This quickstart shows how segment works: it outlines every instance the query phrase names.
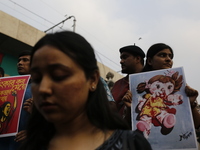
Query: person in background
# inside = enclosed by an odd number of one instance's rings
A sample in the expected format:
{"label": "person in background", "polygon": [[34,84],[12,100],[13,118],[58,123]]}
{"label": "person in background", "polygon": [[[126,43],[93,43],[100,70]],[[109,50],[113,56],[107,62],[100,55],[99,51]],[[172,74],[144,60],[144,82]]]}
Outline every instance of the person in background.
{"label": "person in background", "polygon": [[144,60],[145,54],[141,48],[135,45],[130,45],[128,46],[127,46],[120,48],[119,53],[120,51],[120,56],[121,60],[120,62],[122,70],[122,74],[123,73],[127,74],[127,76],[115,82],[115,83],[111,91],[112,94],[114,99],[116,102],[117,108],[119,112],[128,123],[131,128],[131,107],[132,95],[129,89],[129,74],[133,74],[141,72],[143,68],[144,64]]}
{"label": "person in background", "polygon": [[[33,101],[32,97],[31,88],[31,80],[29,80],[25,93],[23,101],[23,109],[21,111],[19,126],[19,130],[18,128],[19,133],[16,136],[15,140],[16,142],[20,142],[20,141],[24,140],[26,133],[25,129],[26,127],[27,122],[29,118],[31,110],[30,112],[30,110],[32,106]],[[18,59],[17,68],[19,75],[30,75],[30,67],[31,51],[29,50],[27,50],[20,53]]]}
{"label": "person in background", "polygon": [[3,68],[1,66],[0,69],[0,77],[4,77],[4,73],[5,73]]}
{"label": "person in background", "polygon": [[108,72],[106,75],[107,82],[106,80],[106,82],[110,90],[112,90],[112,89],[114,85],[114,81],[112,80],[114,76],[115,75],[111,72]]}
{"label": "person in background", "polygon": [[52,34],[48,34],[38,41],[33,48],[31,59],[31,63],[32,91],[34,99],[34,103],[27,129],[27,137],[22,145],[21,150],[62,150],[66,149],[87,150],[109,150],[113,149],[117,150],[121,149],[138,150],[146,150],[151,149],[151,146],[139,131],[133,131],[127,130],[128,126],[116,112],[111,111],[104,87],[100,79],[100,75],[95,56],[94,51],[90,44],[80,35],[74,32],[67,31],[63,31]]}
{"label": "person in background", "polygon": [[[173,51],[171,47],[163,43],[157,43],[153,45],[148,49],[146,56],[147,57],[145,67],[144,65],[143,72],[165,69],[172,68],[173,64],[173,59],[174,55]],[[189,98],[190,99],[191,109],[193,117],[194,124],[196,129],[199,129],[200,127],[200,114],[196,106],[198,105],[196,98],[198,97],[198,91],[194,89],[187,85],[186,84],[185,90],[186,94]]]}
{"label": "person in background", "polygon": [[113,111],[118,112],[117,109],[115,101],[111,93],[107,83],[106,82],[101,76],[100,79],[103,84],[105,90],[107,94],[107,98],[109,102],[109,104],[110,106]]}
{"label": "person in background", "polygon": [[[31,85],[31,81],[29,81],[29,82],[26,89],[23,101],[23,107],[21,110],[19,125],[18,129],[18,133],[14,136],[2,138],[0,138],[0,149],[5,150],[14,150],[18,149],[21,143],[25,138],[26,136],[26,132],[25,127],[26,129],[26,124],[30,115],[30,110],[32,103]],[[17,69],[20,76],[21,75],[29,75],[30,73],[30,63],[31,51],[27,50],[22,52],[21,52],[18,57]]]}

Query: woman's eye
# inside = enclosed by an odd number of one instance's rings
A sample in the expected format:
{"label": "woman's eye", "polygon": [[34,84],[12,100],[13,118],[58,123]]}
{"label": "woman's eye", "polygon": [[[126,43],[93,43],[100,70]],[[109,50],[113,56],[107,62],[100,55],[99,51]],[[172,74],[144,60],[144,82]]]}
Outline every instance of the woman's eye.
{"label": "woman's eye", "polygon": [[165,57],[165,54],[161,54],[158,56],[162,57]]}
{"label": "woman's eye", "polygon": [[40,83],[41,82],[41,78],[33,78],[32,76],[31,81],[33,83]]}
{"label": "woman's eye", "polygon": [[167,55],[172,59],[172,54]]}
{"label": "woman's eye", "polygon": [[31,82],[34,83],[40,83],[42,78],[43,77],[39,74],[37,74],[33,73],[32,75],[31,73]]}
{"label": "woman's eye", "polygon": [[54,76],[51,78],[55,81],[59,81],[58,82],[63,80],[67,78],[69,76],[66,75],[62,75],[64,76]]}

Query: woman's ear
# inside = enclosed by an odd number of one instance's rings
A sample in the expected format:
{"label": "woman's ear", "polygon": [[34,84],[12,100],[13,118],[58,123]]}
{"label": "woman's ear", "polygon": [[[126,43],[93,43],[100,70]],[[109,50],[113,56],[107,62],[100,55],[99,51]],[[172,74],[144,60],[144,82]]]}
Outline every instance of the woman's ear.
{"label": "woman's ear", "polygon": [[152,60],[149,56],[147,59],[147,61],[148,65],[152,65]]}
{"label": "woman's ear", "polygon": [[95,70],[93,74],[91,76],[89,80],[90,80],[90,89],[89,87],[90,91],[95,91],[97,87],[97,85],[99,81],[100,75],[99,70]]}

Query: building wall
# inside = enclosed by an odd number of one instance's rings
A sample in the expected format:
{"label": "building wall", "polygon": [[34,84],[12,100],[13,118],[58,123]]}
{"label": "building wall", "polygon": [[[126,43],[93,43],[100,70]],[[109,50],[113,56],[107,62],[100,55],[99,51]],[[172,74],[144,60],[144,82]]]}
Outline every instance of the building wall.
{"label": "building wall", "polygon": [[106,79],[106,75],[109,71],[110,72],[114,74],[114,78],[112,79],[114,82],[122,78],[123,76],[110,68],[106,66],[99,62],[98,61],[98,66],[100,71],[101,77],[104,77],[102,78]]}
{"label": "building wall", "polygon": [[5,13],[1,11],[0,12],[0,19],[1,17],[0,26],[0,32],[13,38],[17,40],[27,44],[31,46],[33,46],[41,37],[45,35],[45,33],[39,30],[38,30],[30,25],[27,24],[21,21],[16,18]]}

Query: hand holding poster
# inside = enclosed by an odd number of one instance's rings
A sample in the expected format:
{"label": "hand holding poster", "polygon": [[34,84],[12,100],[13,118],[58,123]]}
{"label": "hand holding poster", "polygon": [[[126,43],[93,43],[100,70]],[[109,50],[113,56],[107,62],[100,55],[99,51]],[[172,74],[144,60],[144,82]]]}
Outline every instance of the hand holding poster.
{"label": "hand holding poster", "polygon": [[151,144],[154,150],[164,150],[193,149],[197,149],[197,144],[194,126],[190,107],[189,100],[185,93],[185,86],[186,86],[183,68],[174,68],[170,69],[165,69],[161,70],[135,74],[129,76],[130,85],[130,89],[133,95],[132,102],[132,127],[134,130],[137,129],[141,131]]}
{"label": "hand holding poster", "polygon": [[0,78],[0,137],[11,136],[15,135],[17,133],[18,129],[19,118],[23,100],[25,90],[30,77],[29,75],[23,75],[25,76],[6,77]]}

